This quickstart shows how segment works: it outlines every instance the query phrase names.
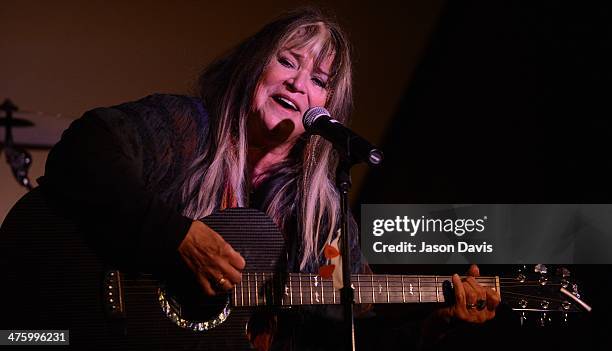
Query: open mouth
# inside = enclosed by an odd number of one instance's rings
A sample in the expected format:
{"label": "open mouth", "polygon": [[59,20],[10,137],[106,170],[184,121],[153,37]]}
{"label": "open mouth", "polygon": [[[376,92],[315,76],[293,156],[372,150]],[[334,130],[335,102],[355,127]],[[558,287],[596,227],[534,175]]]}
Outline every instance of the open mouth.
{"label": "open mouth", "polygon": [[287,109],[295,111],[299,111],[299,110],[295,104],[295,103],[290,100],[285,98],[281,96],[276,95],[272,97],[278,104]]}

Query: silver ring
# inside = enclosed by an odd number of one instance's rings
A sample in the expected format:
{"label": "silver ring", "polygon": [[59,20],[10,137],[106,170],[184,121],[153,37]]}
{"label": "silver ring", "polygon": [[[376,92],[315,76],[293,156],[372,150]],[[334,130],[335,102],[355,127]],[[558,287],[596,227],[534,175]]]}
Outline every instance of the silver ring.
{"label": "silver ring", "polygon": [[467,309],[474,309],[476,308],[476,304],[466,304]]}

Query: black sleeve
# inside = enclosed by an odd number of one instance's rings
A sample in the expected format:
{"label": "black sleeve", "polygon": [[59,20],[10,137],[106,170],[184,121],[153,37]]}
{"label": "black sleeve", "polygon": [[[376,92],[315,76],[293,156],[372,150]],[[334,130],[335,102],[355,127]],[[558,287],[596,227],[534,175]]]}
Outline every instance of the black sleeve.
{"label": "black sleeve", "polygon": [[[88,112],[81,118],[75,121],[64,133],[61,140],[51,151],[48,157],[44,176],[39,181],[44,191],[78,222],[86,239],[105,261],[115,265],[142,270],[156,270],[165,265],[169,259],[176,259],[178,246],[186,234],[192,221],[183,216],[153,193],[147,190],[143,179],[143,153],[142,140],[127,116],[118,109],[100,108]],[[116,121],[111,126],[109,120]]]}

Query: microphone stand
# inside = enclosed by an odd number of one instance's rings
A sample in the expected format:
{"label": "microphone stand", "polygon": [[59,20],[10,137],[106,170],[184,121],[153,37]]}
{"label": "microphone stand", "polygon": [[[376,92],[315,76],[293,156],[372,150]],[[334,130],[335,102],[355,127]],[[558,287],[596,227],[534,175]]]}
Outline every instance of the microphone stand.
{"label": "microphone stand", "polygon": [[[343,287],[340,289],[341,301],[344,311],[344,319],[347,337],[350,341],[345,350],[355,351],[355,334],[354,313],[353,309],[354,303],[354,290],[351,281],[351,253],[349,223],[350,217],[348,196],[352,183],[351,184],[350,170],[352,166],[361,162],[367,162],[368,164],[378,166],[383,158],[382,152],[378,150],[374,156],[370,154],[369,159],[365,160],[357,154],[351,152],[351,137],[347,135],[345,150],[338,150],[340,159],[336,172],[336,184],[340,194],[341,216],[341,242],[342,248],[341,252],[342,258]],[[371,162],[375,155],[375,162]]]}
{"label": "microphone stand", "polygon": [[[303,123],[307,131],[315,135],[319,135],[331,142],[339,156],[339,162],[336,171],[336,185],[340,195],[341,216],[340,221],[340,241],[341,245],[343,286],[340,290],[341,302],[343,309],[345,332],[350,342],[345,349],[355,351],[355,330],[353,306],[354,302],[354,290],[351,281],[351,252],[349,223],[350,217],[348,196],[351,186],[350,170],[352,166],[361,162],[365,162],[373,166],[380,165],[383,159],[383,153],[371,145],[364,139],[347,129],[341,126],[341,123],[329,117],[329,113],[325,108],[317,107],[307,110],[303,117]],[[315,126],[318,119],[324,125]]]}
{"label": "microphone stand", "polygon": [[345,157],[341,155],[341,159],[337,168],[336,175],[336,184],[340,193],[341,215],[341,228],[342,260],[343,286],[340,290],[341,300],[344,310],[344,320],[347,336],[350,342],[347,346],[347,350],[355,351],[355,331],[353,307],[354,303],[354,290],[351,283],[351,272],[350,241],[349,220],[350,218],[348,194],[351,187],[350,169],[353,164]]}

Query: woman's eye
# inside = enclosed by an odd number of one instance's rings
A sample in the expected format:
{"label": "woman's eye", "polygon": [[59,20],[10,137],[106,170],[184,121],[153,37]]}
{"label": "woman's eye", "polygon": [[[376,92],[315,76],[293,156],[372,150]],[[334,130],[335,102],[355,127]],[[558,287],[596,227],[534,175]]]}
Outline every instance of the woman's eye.
{"label": "woman's eye", "polygon": [[288,68],[293,68],[294,66],[292,62],[288,59],[283,57],[279,57],[278,60],[279,63],[284,66]]}
{"label": "woman's eye", "polygon": [[315,84],[316,85],[322,88],[326,88],[327,83],[321,79],[316,77],[313,77],[312,80]]}

